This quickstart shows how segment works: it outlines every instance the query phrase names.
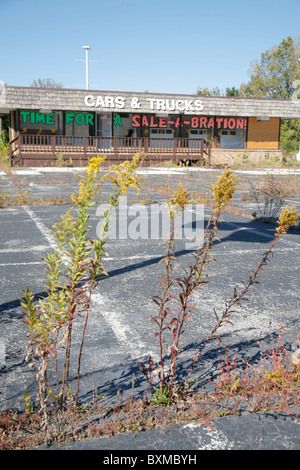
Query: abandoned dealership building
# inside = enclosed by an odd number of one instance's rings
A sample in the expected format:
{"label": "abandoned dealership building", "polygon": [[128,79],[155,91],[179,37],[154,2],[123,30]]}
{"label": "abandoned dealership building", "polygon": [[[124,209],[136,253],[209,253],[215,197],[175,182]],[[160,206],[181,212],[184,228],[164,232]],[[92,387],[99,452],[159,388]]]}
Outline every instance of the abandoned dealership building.
{"label": "abandoned dealership building", "polygon": [[13,166],[41,166],[52,164],[60,153],[64,159],[72,159],[74,166],[84,165],[93,155],[106,154],[109,161],[122,161],[137,153],[144,153],[144,165],[155,164],[169,159],[176,163],[187,161],[200,165],[207,161],[211,164],[230,163],[233,159],[246,155],[253,159],[259,159],[266,155],[282,158],[282,154],[279,147],[281,121],[285,119],[300,119],[300,100],[260,99],[251,98],[161,94],[108,91],[36,88],[9,86],[0,86],[0,116],[9,115],[9,133],[11,162]]}

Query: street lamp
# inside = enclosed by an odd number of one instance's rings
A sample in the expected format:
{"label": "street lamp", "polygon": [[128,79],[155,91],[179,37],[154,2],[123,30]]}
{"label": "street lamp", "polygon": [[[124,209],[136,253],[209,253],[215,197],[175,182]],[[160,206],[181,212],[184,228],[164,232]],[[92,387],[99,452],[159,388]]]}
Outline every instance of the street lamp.
{"label": "street lamp", "polygon": [[90,50],[90,46],[82,46],[82,47],[86,52],[86,87],[87,91],[89,87],[88,80],[88,51]]}

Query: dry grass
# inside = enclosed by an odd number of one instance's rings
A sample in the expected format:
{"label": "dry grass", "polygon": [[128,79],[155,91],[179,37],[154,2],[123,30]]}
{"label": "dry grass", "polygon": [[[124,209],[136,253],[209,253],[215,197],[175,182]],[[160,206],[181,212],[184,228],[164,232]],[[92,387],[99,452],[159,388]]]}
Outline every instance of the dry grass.
{"label": "dry grass", "polygon": [[[299,358],[292,356],[283,343],[283,335],[279,334],[279,342],[270,349],[261,349],[261,360],[254,364],[228,352],[224,360],[220,362],[216,377],[210,384],[210,391],[203,390],[191,385],[178,399],[173,401],[169,406],[152,405],[146,395],[141,399],[134,399],[134,385],[133,383],[131,397],[125,400],[117,394],[114,405],[109,405],[104,397],[99,397],[95,394],[91,403],[74,406],[74,399],[70,398],[63,410],[54,409],[49,412],[49,430],[52,443],[64,443],[77,439],[89,439],[97,437],[107,437],[126,432],[137,432],[158,427],[181,423],[197,422],[212,427],[214,419],[229,415],[237,415],[269,410],[278,410],[292,414],[292,407],[300,405],[300,369]],[[42,424],[42,417],[38,411],[38,406],[25,395],[24,400],[25,411],[17,408],[4,410],[0,413],[0,450],[27,449],[44,444],[45,436]],[[16,185],[22,189],[16,198],[4,197],[4,206],[9,199],[9,205],[30,204],[69,204],[68,196],[53,198],[32,198],[26,187],[26,180],[20,187],[16,179]],[[159,185],[155,188],[147,188],[151,194],[158,193],[170,196],[170,187]],[[199,201],[211,205],[211,201],[205,193],[195,195]],[[232,202],[226,209],[235,213],[237,210]]]}
{"label": "dry grass", "polygon": [[[220,364],[217,376],[210,384],[211,391],[198,390],[197,386],[193,391],[189,390],[186,394],[169,406],[150,405],[146,396],[140,400],[134,399],[134,387],[130,398],[123,401],[122,396],[118,394],[114,405],[108,405],[103,397],[94,396],[93,403],[79,405],[75,410],[72,398],[64,411],[55,411],[49,415],[50,434],[53,444],[64,444],[74,440],[90,439],[102,437],[109,437],[126,432],[136,432],[176,424],[199,423],[213,428],[213,420],[225,416],[246,414],[274,410],[294,415],[293,407],[300,405],[300,365],[282,343],[280,338],[277,345],[262,352],[260,362],[256,364],[243,360],[242,365],[239,356],[228,354]],[[16,408],[2,411],[0,415],[0,450],[28,449],[44,444],[44,433],[41,427],[41,415],[33,409],[19,413]]]}

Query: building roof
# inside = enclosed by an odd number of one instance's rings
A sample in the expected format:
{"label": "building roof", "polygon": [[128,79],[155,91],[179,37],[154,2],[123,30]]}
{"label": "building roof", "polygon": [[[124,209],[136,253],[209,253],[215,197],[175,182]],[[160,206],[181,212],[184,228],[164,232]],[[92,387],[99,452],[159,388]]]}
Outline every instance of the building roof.
{"label": "building roof", "polygon": [[257,98],[227,97],[155,93],[150,93],[92,90],[83,90],[56,88],[55,89],[30,87],[0,86],[0,113],[6,113],[16,109],[54,111],[59,110],[88,112],[114,112],[140,113],[193,114],[211,116],[227,116],[269,118],[274,117],[285,119],[300,119],[300,100],[292,100]]}

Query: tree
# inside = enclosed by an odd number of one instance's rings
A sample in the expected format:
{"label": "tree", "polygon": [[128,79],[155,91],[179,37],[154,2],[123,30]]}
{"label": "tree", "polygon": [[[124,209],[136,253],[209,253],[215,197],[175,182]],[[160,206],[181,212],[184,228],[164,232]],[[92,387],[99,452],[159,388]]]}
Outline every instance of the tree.
{"label": "tree", "polygon": [[293,119],[291,120],[286,120],[282,121],[280,129],[280,146],[282,150],[283,150],[285,154],[293,154],[299,150],[300,140],[300,119]]}
{"label": "tree", "polygon": [[230,97],[235,97],[240,96],[240,94],[239,89],[238,89],[233,86],[234,87],[230,88],[227,87],[225,92],[225,96]]}
{"label": "tree", "polygon": [[278,46],[274,46],[262,54],[260,59],[251,63],[249,71],[250,81],[246,84],[241,84],[240,91],[241,96],[286,99],[291,98],[294,91],[293,82],[300,77],[300,65],[298,60],[299,54],[299,41],[294,41],[290,36],[283,40]]}
{"label": "tree", "polygon": [[42,79],[34,80],[31,84],[30,86],[32,87],[45,88],[63,88],[63,84],[56,81],[50,78],[46,78],[48,79]]}
{"label": "tree", "polygon": [[[260,61],[256,60],[250,66],[249,74],[251,78],[247,84],[242,84],[240,88],[240,95],[248,97],[259,97],[281,99],[295,99],[293,95],[296,90],[296,80],[300,78],[300,64],[298,59],[300,56],[300,44],[299,40],[293,40],[290,36],[280,42],[279,46],[274,46],[262,54]],[[300,122],[297,118],[296,120],[286,120],[282,121],[280,131],[280,146],[285,155],[298,152],[300,139]]]}
{"label": "tree", "polygon": [[225,91],[225,92],[217,87],[211,88],[212,89],[198,87],[197,90],[197,95],[206,96],[229,96],[227,97],[234,96],[239,96],[239,89],[238,89],[233,86],[234,87],[229,88],[227,87]]}
{"label": "tree", "polygon": [[217,87],[215,87],[211,89],[207,88],[208,87],[204,88],[198,87],[197,90],[197,95],[204,96],[220,96],[222,95],[221,90]]}

